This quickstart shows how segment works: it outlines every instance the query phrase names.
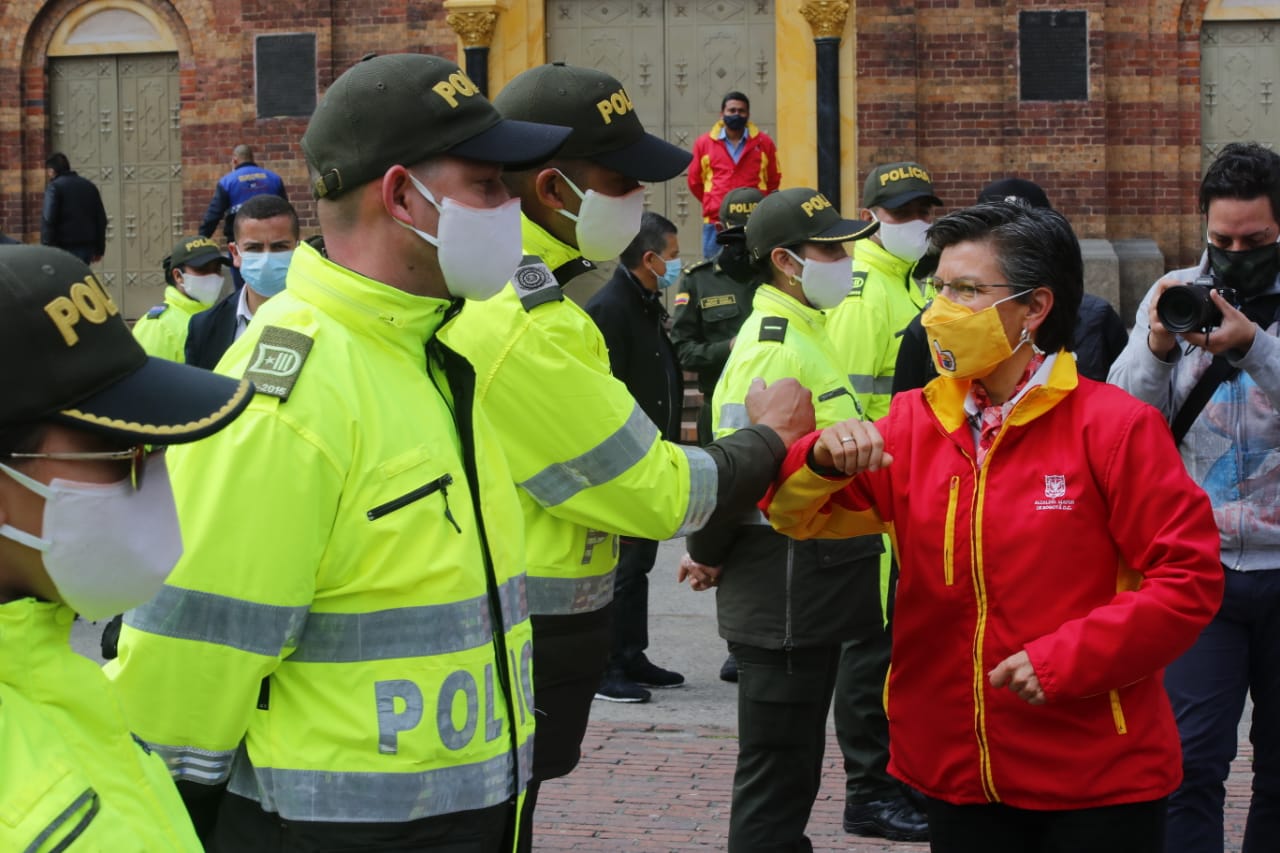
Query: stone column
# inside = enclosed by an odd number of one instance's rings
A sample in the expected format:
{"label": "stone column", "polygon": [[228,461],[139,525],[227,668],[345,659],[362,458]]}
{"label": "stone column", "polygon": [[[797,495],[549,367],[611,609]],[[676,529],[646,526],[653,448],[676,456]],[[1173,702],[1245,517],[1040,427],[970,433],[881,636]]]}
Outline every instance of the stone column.
{"label": "stone column", "polygon": [[809,0],[800,7],[801,14],[810,25],[814,36],[816,63],[816,92],[818,189],[838,208],[842,208],[841,191],[840,137],[839,47],[850,4],[845,0]]}
{"label": "stone column", "polygon": [[489,98],[488,85],[488,75],[489,54],[498,14],[496,3],[485,0],[478,2],[471,0],[445,0],[444,7],[447,11],[446,22],[457,34],[463,45],[465,58],[464,70],[485,96]]}

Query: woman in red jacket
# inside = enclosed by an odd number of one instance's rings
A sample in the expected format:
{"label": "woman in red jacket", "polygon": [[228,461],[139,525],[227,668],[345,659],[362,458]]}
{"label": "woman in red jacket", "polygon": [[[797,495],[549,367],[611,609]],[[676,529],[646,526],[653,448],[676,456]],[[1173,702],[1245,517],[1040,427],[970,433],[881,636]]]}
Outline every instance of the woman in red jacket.
{"label": "woman in red jacket", "polygon": [[940,253],[936,285],[940,294],[923,319],[940,378],[894,398],[889,414],[875,425],[849,420],[792,446],[778,484],[764,502],[776,528],[792,537],[848,536],[892,526],[901,563],[887,700],[891,739],[890,772],[927,795],[933,851],[1073,851],[1138,853],[1163,851],[1165,799],[1181,779],[1178,733],[1162,683],[1162,668],[1189,647],[1219,605],[1222,586],[1216,529],[1206,495],[1188,478],[1160,413],[1116,388],[1079,377],[1068,347],[1083,287],[1080,247],[1067,221],[1055,212],[1002,201],[956,212],[936,222],[930,233],[932,250]]}

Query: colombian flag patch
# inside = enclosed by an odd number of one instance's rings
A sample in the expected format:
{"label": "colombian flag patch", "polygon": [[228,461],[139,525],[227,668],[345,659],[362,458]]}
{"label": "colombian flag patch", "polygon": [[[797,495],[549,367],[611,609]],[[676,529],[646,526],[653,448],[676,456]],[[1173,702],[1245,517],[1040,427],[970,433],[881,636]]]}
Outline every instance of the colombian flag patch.
{"label": "colombian flag patch", "polygon": [[673,304],[675,307],[679,307],[687,305],[689,301],[689,292],[681,292],[676,295]]}

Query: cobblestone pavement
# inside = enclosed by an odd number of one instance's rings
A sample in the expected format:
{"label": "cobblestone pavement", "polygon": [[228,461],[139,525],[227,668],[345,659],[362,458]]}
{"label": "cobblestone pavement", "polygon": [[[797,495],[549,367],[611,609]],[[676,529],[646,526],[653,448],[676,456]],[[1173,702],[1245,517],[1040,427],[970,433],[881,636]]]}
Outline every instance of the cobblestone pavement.
{"label": "cobblestone pavement", "polygon": [[[701,851],[725,849],[731,786],[737,741],[733,730],[714,727],[687,728],[662,724],[624,723],[592,723],[583,747],[583,761],[572,775],[542,785],[536,819],[535,849],[539,851],[629,851]],[[827,746],[823,786],[809,822],[808,833],[816,851],[848,851],[852,853],[907,853],[928,850],[928,844],[895,843],[846,835],[840,825],[844,794],[838,747],[832,735]],[[1248,804],[1248,769],[1252,751],[1245,739],[1229,780],[1227,812],[1227,853],[1239,852]]]}

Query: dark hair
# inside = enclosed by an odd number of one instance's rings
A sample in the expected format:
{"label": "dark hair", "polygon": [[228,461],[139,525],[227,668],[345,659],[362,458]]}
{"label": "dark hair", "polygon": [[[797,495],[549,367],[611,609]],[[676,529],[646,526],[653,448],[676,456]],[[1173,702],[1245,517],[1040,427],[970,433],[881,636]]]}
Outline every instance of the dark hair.
{"label": "dark hair", "polygon": [[32,453],[38,450],[44,439],[47,423],[43,422],[29,422],[0,427],[0,459],[6,458],[9,453]]}
{"label": "dark hair", "polygon": [[666,239],[668,235],[677,233],[676,226],[668,219],[652,211],[646,211],[642,214],[640,229],[636,236],[620,254],[619,261],[626,269],[634,269],[638,267],[646,253],[651,252],[661,255],[666,246]]}
{"label": "dark hair", "polygon": [[[1034,208],[1021,202],[996,201],[956,211],[937,220],[929,230],[930,254],[939,254],[947,247],[968,242],[988,242],[994,247],[1001,272],[1008,283],[1050,288],[1054,295],[1054,305],[1034,336],[1036,345],[1049,353],[1071,348],[1077,315],[1083,292],[1083,263],[1079,243],[1067,219],[1052,209]],[[1018,294],[1018,301],[1030,301],[1030,290]]]}
{"label": "dark hair", "polygon": [[1199,207],[1201,214],[1207,215],[1210,202],[1219,198],[1250,200],[1263,196],[1269,197],[1273,218],[1280,223],[1280,155],[1254,142],[1237,142],[1226,145],[1206,170],[1199,189]]}
{"label": "dark hair", "polygon": [[66,155],[60,152],[55,152],[47,158],[45,165],[53,170],[56,175],[61,175],[71,171],[70,163]]}
{"label": "dark hair", "polygon": [[295,209],[287,200],[272,194],[260,194],[252,197],[241,205],[236,212],[233,229],[235,239],[239,241],[241,222],[245,220],[260,220],[269,219],[286,214],[291,220],[293,237],[297,239],[300,234],[298,217]]}
{"label": "dark hair", "polygon": [[744,93],[737,91],[730,91],[722,98],[721,107],[722,112],[729,101],[740,101],[747,105],[749,111],[750,105],[749,99]]}

